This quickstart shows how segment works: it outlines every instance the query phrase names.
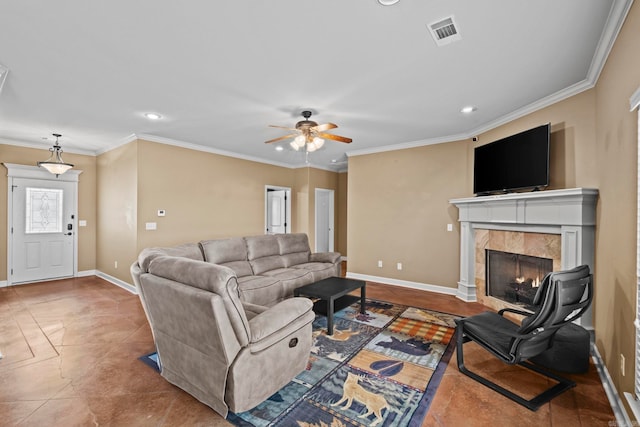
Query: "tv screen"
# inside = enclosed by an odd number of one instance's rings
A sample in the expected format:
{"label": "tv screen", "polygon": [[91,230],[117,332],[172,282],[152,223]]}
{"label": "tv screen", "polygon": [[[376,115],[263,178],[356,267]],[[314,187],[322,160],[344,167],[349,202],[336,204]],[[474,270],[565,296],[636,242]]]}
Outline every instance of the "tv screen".
{"label": "tv screen", "polygon": [[479,195],[484,195],[528,189],[537,190],[549,185],[549,159],[550,123],[477,147],[474,151],[474,194]]}

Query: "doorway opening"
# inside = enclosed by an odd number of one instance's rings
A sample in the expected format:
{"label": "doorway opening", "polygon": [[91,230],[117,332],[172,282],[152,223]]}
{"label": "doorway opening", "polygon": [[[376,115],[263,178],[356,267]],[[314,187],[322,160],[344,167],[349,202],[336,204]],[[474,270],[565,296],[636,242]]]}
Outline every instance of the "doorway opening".
{"label": "doorway opening", "polygon": [[52,174],[37,167],[4,163],[8,171],[8,219],[7,284],[10,285],[43,281],[77,276],[78,238],[77,234],[78,186],[79,170],[70,171],[56,178]]}
{"label": "doorway opening", "polygon": [[265,188],[265,234],[287,234],[291,233],[291,188],[285,187],[266,185]]}
{"label": "doorway opening", "polygon": [[315,190],[315,252],[334,252],[334,200],[335,194],[334,190],[317,188]]}

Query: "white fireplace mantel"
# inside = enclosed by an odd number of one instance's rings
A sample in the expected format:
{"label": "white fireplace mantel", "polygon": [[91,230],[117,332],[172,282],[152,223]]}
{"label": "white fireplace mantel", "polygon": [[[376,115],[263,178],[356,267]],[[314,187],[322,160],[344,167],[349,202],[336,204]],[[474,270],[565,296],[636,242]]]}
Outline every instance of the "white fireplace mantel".
{"label": "white fireplace mantel", "polygon": [[[561,265],[563,270],[587,263],[593,272],[595,243],[596,206],[598,195],[598,189],[575,188],[573,189],[549,190],[526,193],[513,193],[500,195],[453,199],[449,202],[459,208],[461,242],[460,261],[460,278],[458,285],[457,297],[465,301],[476,301],[475,266],[475,229],[488,229],[557,234],[561,234]],[[581,324],[586,327],[591,327],[591,311],[583,315]]]}

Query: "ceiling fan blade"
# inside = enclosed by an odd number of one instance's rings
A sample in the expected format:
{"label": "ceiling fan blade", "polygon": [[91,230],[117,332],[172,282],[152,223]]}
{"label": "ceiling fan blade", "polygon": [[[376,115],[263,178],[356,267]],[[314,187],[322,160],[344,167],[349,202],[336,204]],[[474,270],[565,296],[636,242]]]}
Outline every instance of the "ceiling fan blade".
{"label": "ceiling fan blade", "polygon": [[276,128],[290,130],[295,131],[298,129],[288,127],[273,125],[267,125],[270,127]]}
{"label": "ceiling fan blade", "polygon": [[346,143],[351,143],[353,139],[349,138],[336,135],[324,133],[318,133],[318,136],[322,138],[333,140]]}
{"label": "ceiling fan blade", "polygon": [[276,138],[265,142],[267,144],[290,138],[298,136],[297,134],[289,134],[291,135],[287,135]]}
{"label": "ceiling fan blade", "polygon": [[313,127],[314,130],[318,132],[322,132],[327,130],[336,128],[339,127],[335,124],[331,123],[327,123],[325,124],[321,124]]}

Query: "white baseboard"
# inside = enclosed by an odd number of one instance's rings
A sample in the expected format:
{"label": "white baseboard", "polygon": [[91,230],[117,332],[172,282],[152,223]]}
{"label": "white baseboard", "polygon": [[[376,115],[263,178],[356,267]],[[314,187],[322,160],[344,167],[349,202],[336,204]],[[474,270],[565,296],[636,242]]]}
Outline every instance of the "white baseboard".
{"label": "white baseboard", "polygon": [[390,278],[375,276],[360,274],[346,271],[346,277],[356,279],[379,283],[386,284],[427,291],[456,296],[457,292],[457,288],[452,288],[436,285],[427,284]]}
{"label": "white baseboard", "polygon": [[96,271],[95,275],[115,285],[124,289],[133,294],[137,295],[138,293],[136,288],[132,285],[119,279],[102,272]]}
{"label": "white baseboard", "polygon": [[0,287],[7,287],[8,285],[8,281],[6,280],[2,281],[0,281]]}
{"label": "white baseboard", "polygon": [[97,276],[97,271],[95,270],[87,270],[83,271],[79,271],[76,276],[77,277],[84,277]]}
{"label": "white baseboard", "polygon": [[631,426],[636,424],[632,424],[625,409],[622,401],[611,378],[599,352],[596,345],[592,345],[592,358],[597,369],[602,384],[609,401],[615,417],[617,426]]}

